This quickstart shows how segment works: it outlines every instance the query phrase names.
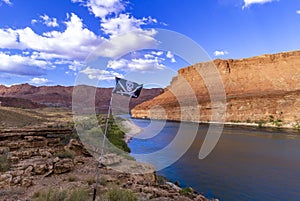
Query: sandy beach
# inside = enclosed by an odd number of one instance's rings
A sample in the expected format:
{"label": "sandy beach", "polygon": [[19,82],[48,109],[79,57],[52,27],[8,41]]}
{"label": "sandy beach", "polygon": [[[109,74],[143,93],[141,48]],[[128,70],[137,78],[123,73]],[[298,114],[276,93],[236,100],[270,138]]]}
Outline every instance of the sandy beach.
{"label": "sandy beach", "polygon": [[130,139],[139,134],[139,133],[143,131],[143,129],[138,126],[131,121],[132,120],[126,119],[123,122],[122,120],[122,124],[126,129],[130,130],[126,133],[125,140],[125,142],[128,143]]}

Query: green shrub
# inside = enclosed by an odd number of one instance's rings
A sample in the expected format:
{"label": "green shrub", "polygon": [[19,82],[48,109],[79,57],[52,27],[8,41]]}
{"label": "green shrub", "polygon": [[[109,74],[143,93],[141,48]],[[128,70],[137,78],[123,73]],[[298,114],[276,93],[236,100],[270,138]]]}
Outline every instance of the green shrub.
{"label": "green shrub", "polygon": [[273,115],[270,115],[269,118],[269,122],[276,126],[278,128],[279,128],[283,125],[283,121],[280,119],[279,118],[275,119]]}
{"label": "green shrub", "polygon": [[55,190],[49,189],[48,191],[44,192],[40,192],[40,191],[35,193],[34,196],[34,200],[37,201],[66,201],[67,197],[67,191],[65,190]]}
{"label": "green shrub", "polygon": [[76,189],[72,191],[70,195],[70,199],[69,197],[68,201],[87,201],[89,198],[88,192],[86,190],[82,189]]}
{"label": "green shrub", "polygon": [[78,180],[78,178],[76,176],[72,175],[70,175],[68,179],[69,182],[73,182]]}
{"label": "green shrub", "polygon": [[190,187],[186,187],[188,188],[184,188],[179,191],[180,194],[186,196],[192,193],[193,193],[193,189]]}
{"label": "green shrub", "polygon": [[156,176],[157,184],[160,185],[165,185],[168,180],[166,177],[159,175]]}
{"label": "green shrub", "polygon": [[7,157],[8,156],[2,155],[0,155],[0,172],[4,172],[8,171],[11,167],[11,163]]}
{"label": "green shrub", "polygon": [[107,199],[110,201],[137,201],[137,199],[136,195],[132,192],[128,190],[116,188],[114,188],[109,190],[108,190],[107,194],[105,195],[107,195]]}
{"label": "green shrub", "polygon": [[299,131],[300,131],[300,123],[298,122],[297,121],[295,125],[293,125],[293,128]]}
{"label": "green shrub", "polygon": [[259,121],[255,121],[256,125],[257,123],[259,128],[263,127],[263,125],[267,123],[266,122],[265,120],[257,120]]}
{"label": "green shrub", "polygon": [[88,184],[89,185],[93,185],[95,182],[95,178],[91,177],[86,180],[86,181]]}

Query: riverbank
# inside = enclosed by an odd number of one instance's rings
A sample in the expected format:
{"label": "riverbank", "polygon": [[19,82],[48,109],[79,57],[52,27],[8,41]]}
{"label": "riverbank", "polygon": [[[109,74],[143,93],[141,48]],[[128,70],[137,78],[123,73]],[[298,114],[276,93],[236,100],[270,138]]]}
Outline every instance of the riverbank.
{"label": "riverbank", "polygon": [[132,122],[132,121],[128,119],[124,119],[122,122],[122,126],[124,126],[124,127],[127,132],[125,132],[125,136],[124,141],[127,143],[129,143],[130,139],[131,139],[135,136],[142,132],[144,130],[138,126]]}
{"label": "riverbank", "polygon": [[262,120],[254,122],[243,122],[237,121],[223,122],[219,122],[199,121],[184,121],[174,120],[158,119],[142,118],[132,117],[132,119],[137,119],[152,120],[159,121],[176,122],[181,123],[179,122],[191,123],[208,124],[212,124],[229,126],[248,127],[264,128],[279,129],[285,129],[293,131],[300,132],[300,124],[299,122],[285,123],[281,121],[273,121],[273,122]]}
{"label": "riverbank", "polygon": [[[184,188],[182,188],[175,184],[169,181],[168,180],[168,179],[156,174],[156,172],[154,172],[154,174],[157,180],[156,182],[166,187],[163,188],[167,188],[170,190],[166,190],[172,193],[176,192],[182,195],[183,195],[180,199],[177,196],[177,199],[173,199],[172,197],[167,198],[167,200],[207,200],[207,201],[210,199],[205,198],[202,194],[198,194],[195,190],[190,187]],[[135,123],[128,119],[124,119],[122,122],[122,126],[124,126],[127,131],[124,139],[126,143],[130,143],[129,142],[133,137],[137,135],[143,131],[144,130],[135,124]],[[212,199],[212,201],[218,201],[218,199]],[[155,199],[158,200],[160,199]]]}

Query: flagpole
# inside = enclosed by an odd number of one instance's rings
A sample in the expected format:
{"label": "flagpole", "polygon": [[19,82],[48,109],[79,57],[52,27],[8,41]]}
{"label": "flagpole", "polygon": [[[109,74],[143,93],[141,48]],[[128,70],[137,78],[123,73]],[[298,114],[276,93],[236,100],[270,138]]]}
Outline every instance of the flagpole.
{"label": "flagpole", "polygon": [[103,139],[102,146],[99,159],[97,166],[96,183],[94,188],[93,201],[97,200],[96,199],[98,183],[99,183],[98,180],[100,179],[98,179],[100,175],[100,169],[102,161],[102,160],[104,153],[104,148],[107,135],[108,127],[108,123],[110,118],[111,112],[112,101],[113,91],[114,90],[113,88],[111,95],[108,111],[106,119],[105,130]]}

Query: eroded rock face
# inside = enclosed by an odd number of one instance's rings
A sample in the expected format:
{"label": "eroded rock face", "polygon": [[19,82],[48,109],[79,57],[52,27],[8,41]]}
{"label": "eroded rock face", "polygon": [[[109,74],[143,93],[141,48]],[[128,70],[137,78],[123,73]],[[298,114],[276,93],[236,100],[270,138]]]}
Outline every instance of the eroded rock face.
{"label": "eroded rock face", "polygon": [[[289,124],[300,122],[300,51],[296,51],[269,55],[264,55],[251,58],[236,60],[222,60],[218,59],[213,61],[219,72],[226,94],[226,121],[233,121],[252,122],[262,120],[268,120],[271,114],[276,119],[280,119]],[[220,87],[213,85],[209,86],[210,92],[201,75],[205,75],[207,80],[213,80],[215,74],[211,73],[212,63],[200,63],[178,70],[178,76],[174,77],[170,85],[165,89],[164,93],[149,101],[143,103],[132,109],[132,116],[138,118],[147,118],[194,121],[211,121],[212,115],[211,116],[212,107],[219,107],[211,105],[210,96],[215,92],[214,87]],[[198,116],[189,116],[194,109],[200,112]],[[192,100],[194,96],[198,103]],[[217,98],[219,94],[214,94]],[[187,88],[188,83],[191,87]]]}
{"label": "eroded rock face", "polygon": [[[73,133],[72,129],[51,129],[45,128],[40,130],[26,129],[10,129],[2,130],[0,134],[0,154],[7,157],[8,160],[11,164],[8,171],[0,174],[0,187],[4,188],[8,188],[11,186],[16,186],[29,187],[35,183],[33,183],[34,177],[43,176],[47,176],[53,173],[55,174],[59,174],[71,171],[73,169],[74,165],[73,159],[61,159],[55,156],[55,153],[64,150],[64,146],[60,143],[62,138]],[[70,143],[67,147],[71,147],[75,145],[80,145],[80,142],[72,139]],[[77,156],[81,156],[82,150]]]}

